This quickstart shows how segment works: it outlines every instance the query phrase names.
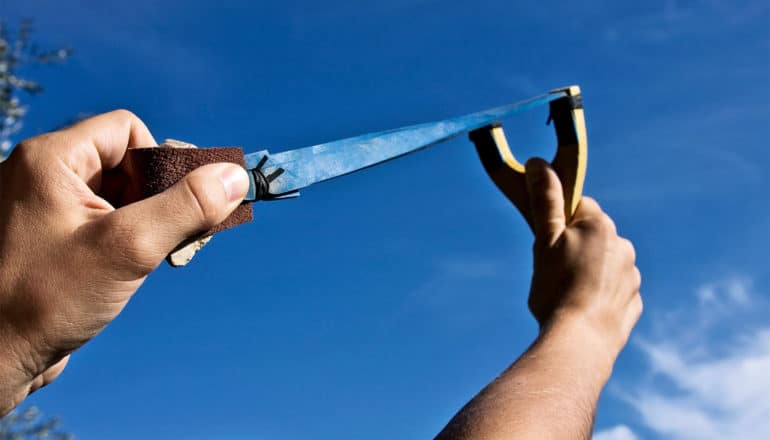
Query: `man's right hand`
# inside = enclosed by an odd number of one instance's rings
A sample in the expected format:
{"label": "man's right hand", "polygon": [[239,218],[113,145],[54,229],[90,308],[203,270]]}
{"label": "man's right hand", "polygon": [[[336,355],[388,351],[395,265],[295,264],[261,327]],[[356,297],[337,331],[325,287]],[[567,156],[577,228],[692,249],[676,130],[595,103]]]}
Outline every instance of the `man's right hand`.
{"label": "man's right hand", "polygon": [[634,249],[630,242],[618,236],[614,224],[593,199],[583,197],[572,219],[567,221],[562,187],[555,171],[542,159],[533,159],[527,162],[526,171],[531,207],[531,222],[535,233],[533,277],[529,300],[530,309],[540,325],[540,334],[531,347],[459,411],[437,437],[442,440],[536,438],[563,439],[590,438],[598,400],[616,359],[641,313],[640,274],[635,265]]}
{"label": "man's right hand", "polygon": [[546,162],[540,159],[532,159],[525,165],[530,196],[535,237],[534,252],[534,269],[528,306],[544,331],[560,321],[577,321],[580,327],[593,332],[604,344],[613,360],[624,346],[642,311],[642,300],[640,294],[641,275],[635,264],[635,253],[632,243],[618,235],[613,221],[601,209],[594,199],[583,197],[572,219],[568,222],[565,215],[562,187],[557,174]]}

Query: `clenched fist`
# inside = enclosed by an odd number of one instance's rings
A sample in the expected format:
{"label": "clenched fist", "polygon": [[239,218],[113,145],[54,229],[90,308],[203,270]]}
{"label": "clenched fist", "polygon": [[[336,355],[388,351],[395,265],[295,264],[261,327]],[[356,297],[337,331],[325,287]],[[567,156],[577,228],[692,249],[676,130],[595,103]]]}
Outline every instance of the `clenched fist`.
{"label": "clenched fist", "polygon": [[69,354],[90,340],[117,316],[149,273],[161,263],[166,255],[187,238],[221,223],[241,202],[247,190],[248,178],[245,170],[234,164],[212,164],[197,169],[167,191],[147,199],[116,208],[131,176],[121,171],[120,165],[127,148],[155,146],[155,142],[145,125],[130,112],[120,110],[90,118],[66,129],[26,140],[17,146],[8,160],[0,165],[0,416],[7,413],[31,392],[55,379],[66,365]]}
{"label": "clenched fist", "polygon": [[614,359],[625,344],[642,311],[642,300],[639,292],[641,281],[640,273],[635,264],[635,253],[632,243],[618,235],[614,223],[593,199],[586,197],[582,199],[572,219],[566,222],[562,187],[557,175],[547,163],[539,159],[533,159],[527,162],[526,170],[532,208],[531,214],[535,231],[534,268],[529,301],[529,308],[543,329],[560,320],[581,320],[584,328],[595,333],[606,345],[608,352]]}
{"label": "clenched fist", "polygon": [[453,417],[437,438],[444,440],[498,439],[586,439],[591,437],[598,399],[619,354],[641,314],[640,274],[635,265],[635,252],[630,242],[618,236],[614,224],[593,199],[583,197],[572,219],[565,218],[565,205],[561,183],[555,171],[542,159],[531,159],[525,167],[531,208],[527,215],[535,232],[534,268],[529,300],[530,309],[540,325],[540,333],[529,349],[482,390]]}

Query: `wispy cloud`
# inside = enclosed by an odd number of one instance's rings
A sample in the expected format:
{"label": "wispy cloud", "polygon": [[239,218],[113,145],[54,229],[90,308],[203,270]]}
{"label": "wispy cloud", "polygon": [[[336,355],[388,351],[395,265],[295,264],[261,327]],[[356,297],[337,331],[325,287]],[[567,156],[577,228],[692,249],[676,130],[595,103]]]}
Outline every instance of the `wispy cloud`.
{"label": "wispy cloud", "polygon": [[526,74],[522,72],[506,72],[499,75],[498,78],[499,82],[504,89],[511,92],[516,96],[533,96],[544,91],[548,88],[542,84],[540,80],[536,79],[533,75]]}
{"label": "wispy cloud", "polygon": [[646,343],[641,346],[657,375],[671,382],[672,386],[642,388],[628,401],[640,414],[644,424],[654,431],[673,439],[770,438],[770,400],[766,398],[770,393],[770,377],[767,373],[770,369],[770,326],[738,336],[735,348],[726,354],[705,357],[675,344],[667,343]]}
{"label": "wispy cloud", "polygon": [[700,286],[696,290],[696,296],[701,307],[734,307],[736,306],[743,307],[750,305],[751,300],[749,292],[752,286],[752,280],[746,277],[733,276],[715,283],[706,283]]}
{"label": "wispy cloud", "polygon": [[[425,270],[425,276],[408,295],[399,313],[421,313],[427,311],[433,316],[438,316],[447,326],[462,328],[474,327],[489,322],[491,316],[500,316],[491,312],[499,311],[501,307],[510,311],[519,310],[527,292],[523,286],[528,286],[528,274],[522,276],[520,271],[510,270],[511,264],[505,257],[457,254],[435,259]],[[499,285],[514,286],[509,289],[500,289]]]}
{"label": "wispy cloud", "polygon": [[[755,317],[770,312],[766,298],[756,291],[750,278],[743,276],[731,276],[698,286],[694,291],[695,307],[686,313],[677,314],[677,319],[669,320],[658,336],[637,338],[634,345],[646,356],[650,374],[638,384],[625,386],[631,392],[614,393],[635,410],[645,428],[667,439],[679,440],[739,438],[744,439],[770,438],[770,361],[770,326]],[[612,431],[604,431],[600,434],[610,436]],[[595,438],[626,438],[622,437],[600,437]]]}
{"label": "wispy cloud", "polygon": [[[713,26],[717,26],[722,30],[733,29],[752,21],[759,20],[770,11],[770,4],[764,1],[750,0],[727,1],[715,0],[699,0],[686,2],[678,0],[667,0],[660,3],[658,8],[652,8],[647,14],[635,14],[618,21],[604,30],[604,38],[611,43],[618,43],[626,41],[633,41],[645,43],[665,43],[674,38],[695,34],[710,33],[714,31]],[[703,26],[704,21],[708,22],[711,26]]]}
{"label": "wispy cloud", "polygon": [[[739,133],[748,125],[743,121],[754,121],[762,127],[769,107],[764,103],[722,102],[719,106],[697,113],[687,110],[667,110],[656,116],[651,115],[643,125],[629,132],[619,132],[604,141],[604,145],[625,145],[628,151],[646,151],[643,155],[634,156],[640,169],[646,170],[643,174],[625,174],[623,179],[614,174],[603,185],[597,185],[596,196],[605,201],[639,202],[650,201],[673,201],[699,197],[720,196],[753,190],[767,180],[768,174],[762,160],[757,160],[753,146],[735,146],[723,133]],[[675,168],[671,166],[672,158],[687,158],[687,160],[677,160]],[[618,184],[609,185],[609,180]],[[719,132],[715,127],[722,127]]]}
{"label": "wispy cloud", "polygon": [[412,293],[410,300],[414,305],[434,309],[452,308],[459,302],[463,301],[464,294],[478,284],[492,282],[505,274],[503,261],[485,257],[465,256],[449,256],[433,262],[428,274]]}
{"label": "wispy cloud", "polygon": [[593,436],[593,440],[637,440],[638,438],[634,433],[628,426],[624,425],[617,425],[615,427],[598,432]]}

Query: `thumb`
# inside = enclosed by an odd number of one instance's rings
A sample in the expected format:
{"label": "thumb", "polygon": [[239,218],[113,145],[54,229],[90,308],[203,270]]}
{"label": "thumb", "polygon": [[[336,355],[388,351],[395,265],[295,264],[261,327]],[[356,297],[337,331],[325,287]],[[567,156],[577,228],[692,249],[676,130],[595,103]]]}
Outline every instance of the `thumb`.
{"label": "thumb", "polygon": [[109,252],[121,261],[114,262],[120,266],[129,265],[130,269],[137,270],[145,275],[158,266],[168,254],[182,242],[190,237],[212,228],[225,220],[242,201],[248,189],[249,181],[246,171],[239,165],[227,163],[218,163],[203,166],[193,171],[167,190],[149,198],[133,203],[114,211],[106,216],[106,231],[110,245]]}
{"label": "thumb", "polygon": [[533,158],[526,162],[526,177],[532,213],[532,221],[536,240],[542,240],[550,245],[554,244],[564,231],[566,224],[564,209],[564,198],[561,183],[558,176],[551,166],[543,160],[538,158]]}

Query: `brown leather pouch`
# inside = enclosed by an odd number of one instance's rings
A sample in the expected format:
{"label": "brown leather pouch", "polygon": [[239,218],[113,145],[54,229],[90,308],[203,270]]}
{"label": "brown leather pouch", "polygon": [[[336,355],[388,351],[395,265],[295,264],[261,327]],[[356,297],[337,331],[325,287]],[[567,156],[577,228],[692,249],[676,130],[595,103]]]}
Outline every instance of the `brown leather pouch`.
{"label": "brown leather pouch", "polygon": [[[178,182],[186,175],[200,166],[212,163],[229,162],[238,164],[245,168],[244,153],[240,147],[196,148],[194,145],[167,139],[161,146],[150,148],[131,148],[127,150],[122,165],[123,171],[131,175],[129,192],[136,201],[158,194]],[[253,218],[251,203],[243,203],[222,223],[207,231],[184,242],[168,256],[167,261],[173,266],[182,266],[188,263],[192,258],[210,239],[213,234],[240,224],[250,222]]]}

